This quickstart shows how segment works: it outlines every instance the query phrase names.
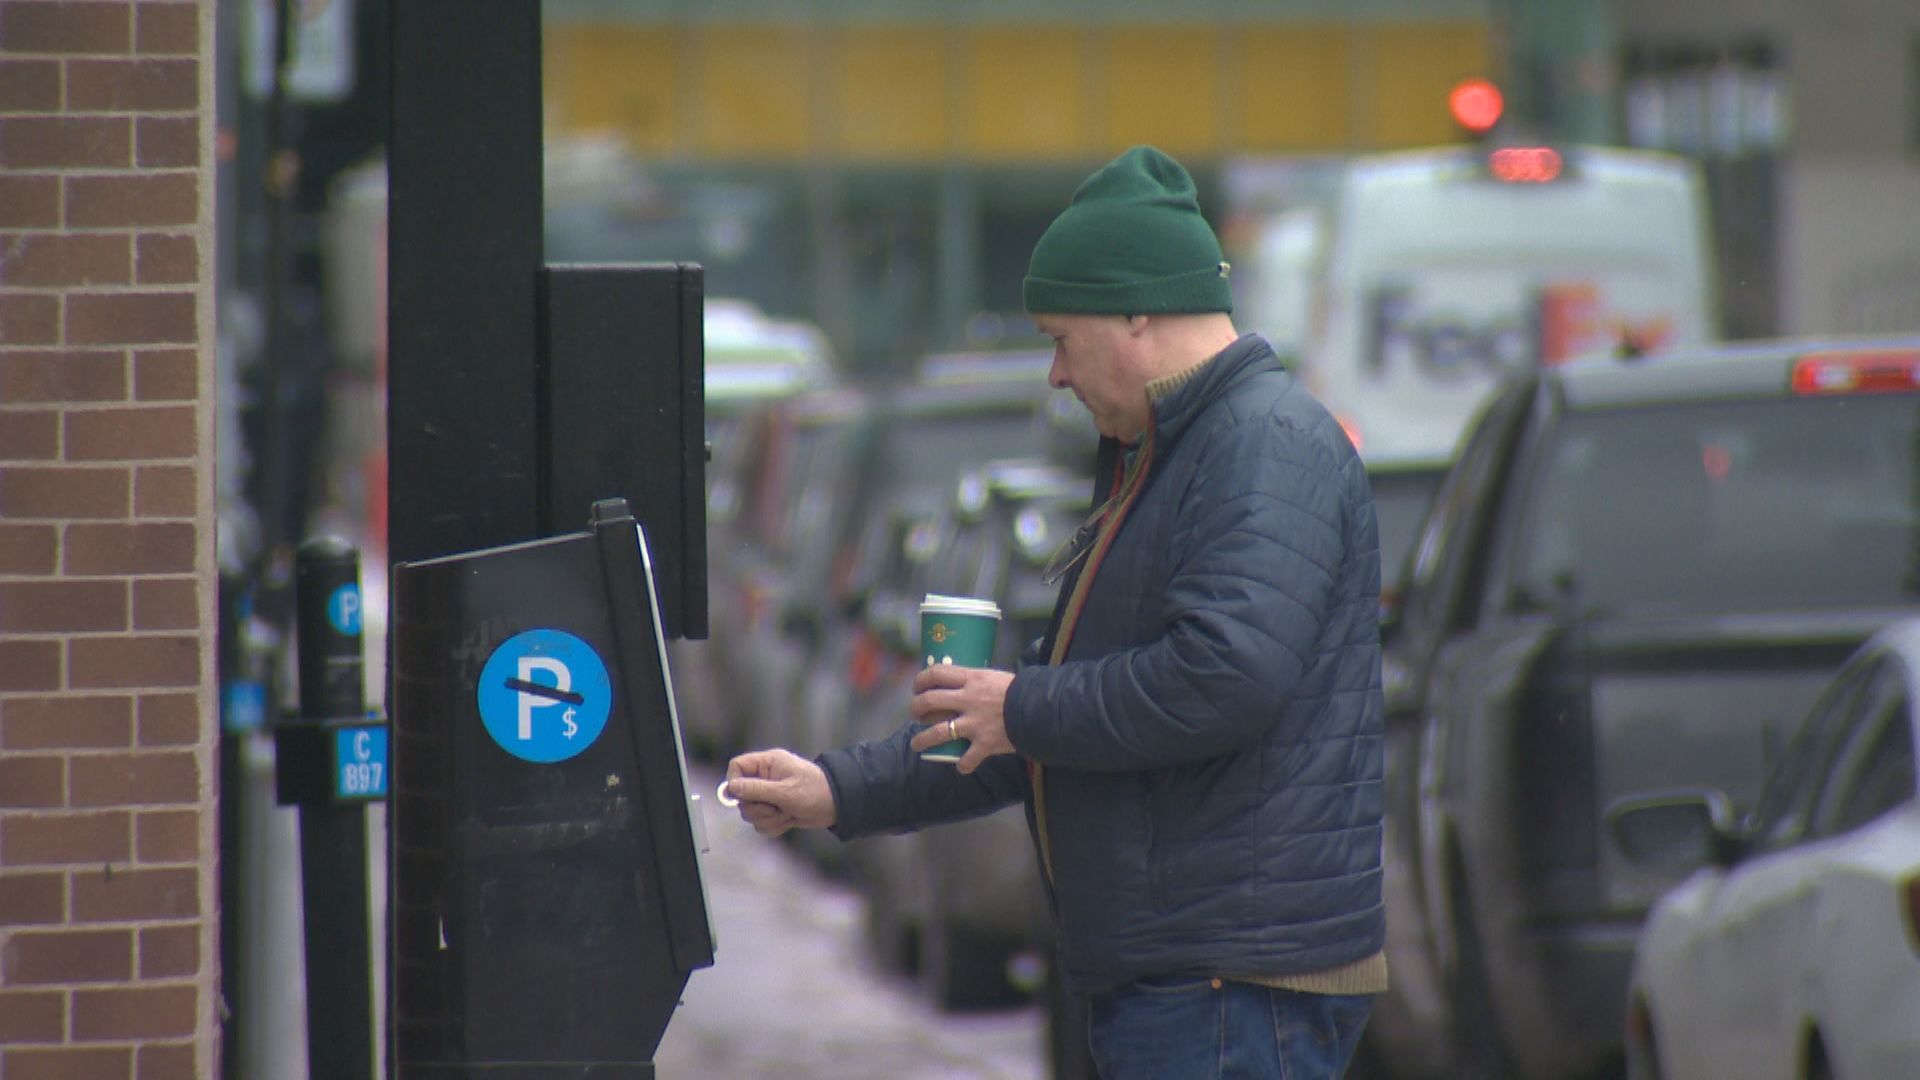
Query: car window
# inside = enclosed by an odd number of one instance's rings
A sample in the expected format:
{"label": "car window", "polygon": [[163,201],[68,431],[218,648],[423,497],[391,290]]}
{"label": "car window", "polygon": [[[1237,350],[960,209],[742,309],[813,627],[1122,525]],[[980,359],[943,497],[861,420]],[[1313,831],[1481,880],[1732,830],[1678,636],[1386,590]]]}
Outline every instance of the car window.
{"label": "car window", "polygon": [[1419,535],[1418,531],[1430,508],[1444,473],[1436,469],[1409,469],[1405,470],[1384,470],[1370,474],[1369,478],[1376,514],[1383,585],[1393,586],[1399,581]]}
{"label": "car window", "polygon": [[710,472],[714,479],[711,500],[717,512],[713,525],[722,526],[730,539],[758,544],[758,530],[768,514],[766,508],[772,481],[776,418],[772,409],[764,408],[741,417],[716,447],[716,460]]}
{"label": "car window", "polygon": [[1453,627],[1443,624],[1476,543],[1482,502],[1504,463],[1518,419],[1528,403],[1534,383],[1527,380],[1492,400],[1456,461],[1439,486],[1408,563],[1405,623],[1410,635],[1428,643]]}
{"label": "car window", "polygon": [[987,405],[940,408],[916,401],[890,415],[884,445],[875,448],[881,486],[890,491],[916,490],[944,494],[952,491],[962,469],[999,458],[1033,453],[1038,438],[1033,418],[1036,403],[1011,400]]}
{"label": "car window", "polygon": [[969,596],[992,596],[982,590],[979,579],[989,540],[990,518],[977,516],[965,521],[956,520],[949,515],[944,525],[938,553],[929,565],[928,591]]}
{"label": "car window", "polygon": [[1851,732],[1847,744],[1837,753],[1811,824],[1810,835],[1815,837],[1836,835],[1856,829],[1914,797],[1914,757],[1908,691],[1894,664],[1884,665],[1863,699],[1859,714],[1863,721]]}
{"label": "car window", "polygon": [[1812,812],[1839,748],[1856,725],[1864,688],[1880,664],[1876,662],[1844,671],[1814,705],[1769,774],[1747,828],[1756,850],[1771,850],[1797,843],[1806,837]]}
{"label": "car window", "polygon": [[710,526],[723,526],[731,522],[738,509],[741,478],[745,468],[744,461],[748,442],[745,421],[739,416],[715,417],[709,416],[707,420],[707,438],[709,462],[706,472],[708,483],[708,513]]}
{"label": "car window", "polygon": [[1572,590],[1583,607],[1611,614],[1728,613],[1890,604],[1920,595],[1920,453],[1920,399],[1912,395],[1850,396],[1842,398],[1731,399],[1654,407],[1619,408],[1569,415],[1546,442],[1530,479],[1529,516],[1519,543],[1517,584],[1533,595],[1552,596]]}

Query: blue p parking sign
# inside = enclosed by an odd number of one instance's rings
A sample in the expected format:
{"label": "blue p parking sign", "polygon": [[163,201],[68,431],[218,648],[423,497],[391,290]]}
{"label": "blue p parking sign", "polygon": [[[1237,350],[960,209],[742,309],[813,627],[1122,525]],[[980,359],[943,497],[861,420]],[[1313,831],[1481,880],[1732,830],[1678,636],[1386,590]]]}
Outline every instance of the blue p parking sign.
{"label": "blue p parking sign", "polygon": [[325,608],[329,623],[338,634],[350,637],[359,636],[362,632],[362,603],[360,590],[356,584],[346,584],[335,589],[329,597]]}
{"label": "blue p parking sign", "polygon": [[611,705],[610,681],[604,662],[584,640],[558,629],[534,629],[517,634],[498,645],[482,668],[477,694],[482,723],[493,741],[513,756],[536,763],[553,763],[573,757],[591,745],[604,729]]}

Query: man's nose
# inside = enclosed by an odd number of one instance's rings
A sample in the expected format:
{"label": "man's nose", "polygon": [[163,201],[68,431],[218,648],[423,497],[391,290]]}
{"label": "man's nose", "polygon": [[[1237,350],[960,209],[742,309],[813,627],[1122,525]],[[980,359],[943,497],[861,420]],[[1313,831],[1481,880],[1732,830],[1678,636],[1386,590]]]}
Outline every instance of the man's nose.
{"label": "man's nose", "polygon": [[1064,372],[1059,351],[1056,349],[1048,374],[1048,384],[1055,389],[1066,389],[1069,385]]}

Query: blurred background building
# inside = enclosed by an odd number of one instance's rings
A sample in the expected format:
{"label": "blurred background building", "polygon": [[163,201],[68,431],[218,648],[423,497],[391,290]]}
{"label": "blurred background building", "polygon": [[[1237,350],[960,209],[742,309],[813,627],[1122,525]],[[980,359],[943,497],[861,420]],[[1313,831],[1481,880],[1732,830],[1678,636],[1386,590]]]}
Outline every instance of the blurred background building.
{"label": "blurred background building", "polygon": [[1493,14],[1484,4],[1437,2],[1319,5],[1284,2],[1121,3],[1039,2],[1017,7],[926,2],[770,4],[595,3],[548,3],[545,64],[548,137],[558,143],[610,140],[627,156],[634,178],[590,231],[556,219],[548,256],[602,255],[611,247],[672,247],[704,263],[714,292],[749,297],[769,310],[817,320],[851,367],[881,366],[932,350],[1005,346],[1027,336],[1018,290],[1032,242],[1092,165],[1135,143],[1154,143],[1189,164],[1203,188],[1203,204],[1224,215],[1217,191],[1221,166],[1246,155],[1323,155],[1445,142],[1456,137],[1444,106],[1450,86],[1495,64]]}
{"label": "blurred background building", "polygon": [[[1030,244],[1089,168],[1134,142],[1153,142],[1187,162],[1236,262],[1250,262],[1260,217],[1274,208],[1273,174],[1308,173],[1352,155],[1467,141],[1447,110],[1447,92],[1465,77],[1488,77],[1507,95],[1502,137],[1668,150],[1696,161],[1708,183],[1720,330],[1727,337],[1898,329],[1920,321],[1920,219],[1903,211],[1920,191],[1919,14],[1865,0],[1811,8],[1754,0],[1723,4],[1512,0],[1196,0],[1041,0],[1017,6],[912,0],[784,3],[761,0],[544,0],[547,261],[680,260],[699,262],[731,328],[752,311],[816,339],[828,365],[842,372],[902,370],[927,352],[1035,345],[1018,300]],[[385,0],[297,2],[284,80],[271,79],[275,0],[220,3],[223,122],[235,153],[223,171],[221,328],[231,393],[221,474],[239,525],[236,549],[272,550],[306,528],[309,510],[336,505],[380,528],[379,459],[362,456],[377,433],[383,321]],[[260,180],[285,171],[279,196]]]}

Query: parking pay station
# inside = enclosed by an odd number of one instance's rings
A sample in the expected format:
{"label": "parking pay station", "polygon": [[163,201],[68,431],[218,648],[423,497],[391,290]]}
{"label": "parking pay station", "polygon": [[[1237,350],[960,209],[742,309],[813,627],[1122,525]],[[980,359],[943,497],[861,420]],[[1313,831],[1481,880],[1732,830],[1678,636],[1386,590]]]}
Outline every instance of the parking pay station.
{"label": "parking pay station", "polygon": [[594,503],[587,530],[395,566],[393,582],[392,920],[395,926],[391,1010],[394,1059],[401,1075],[622,1079],[653,1076],[652,1057],[691,972],[713,963],[715,942],[699,863],[704,841],[701,804],[688,785],[647,538],[622,498]]}

